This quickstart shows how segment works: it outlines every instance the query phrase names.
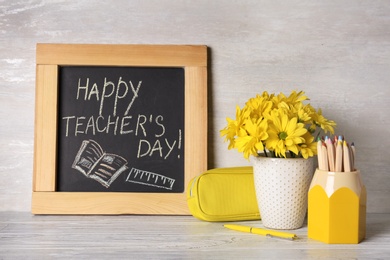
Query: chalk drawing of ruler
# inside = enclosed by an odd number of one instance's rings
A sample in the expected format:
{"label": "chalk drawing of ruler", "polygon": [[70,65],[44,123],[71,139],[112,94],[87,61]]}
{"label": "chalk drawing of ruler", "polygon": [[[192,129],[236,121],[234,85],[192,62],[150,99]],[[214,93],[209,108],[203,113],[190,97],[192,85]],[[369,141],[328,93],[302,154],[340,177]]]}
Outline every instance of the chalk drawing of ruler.
{"label": "chalk drawing of ruler", "polygon": [[156,173],[146,171],[134,168],[131,168],[131,169],[127,177],[126,182],[131,182],[139,184],[144,185],[152,186],[165,189],[172,190],[173,185],[175,181],[176,180]]}

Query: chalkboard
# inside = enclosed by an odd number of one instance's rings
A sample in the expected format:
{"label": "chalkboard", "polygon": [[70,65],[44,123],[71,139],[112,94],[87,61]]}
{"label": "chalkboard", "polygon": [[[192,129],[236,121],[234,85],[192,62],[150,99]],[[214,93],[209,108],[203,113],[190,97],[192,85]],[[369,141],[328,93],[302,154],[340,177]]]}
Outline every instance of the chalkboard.
{"label": "chalkboard", "polygon": [[32,214],[139,214],[190,215],[187,200],[190,180],[207,170],[207,143],[208,139],[207,118],[207,47],[200,45],[137,45],[93,44],[37,44],[36,59],[36,88]]}
{"label": "chalkboard", "polygon": [[57,181],[58,191],[141,192],[184,192],[184,68],[115,67],[61,66],[59,70],[59,110],[58,159],[58,176]]}

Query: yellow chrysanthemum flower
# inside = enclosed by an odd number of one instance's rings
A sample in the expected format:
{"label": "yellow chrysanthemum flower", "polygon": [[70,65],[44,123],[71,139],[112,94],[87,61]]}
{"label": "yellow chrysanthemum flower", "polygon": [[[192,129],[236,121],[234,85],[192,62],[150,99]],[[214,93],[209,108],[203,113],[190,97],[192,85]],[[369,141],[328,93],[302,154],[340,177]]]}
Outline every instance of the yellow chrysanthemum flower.
{"label": "yellow chrysanthemum flower", "polygon": [[320,109],[318,109],[318,111],[313,117],[313,119],[317,125],[319,125],[324,131],[326,134],[329,130],[330,133],[334,134],[334,128],[333,128],[336,124],[334,121],[326,119],[322,114],[322,110]]}
{"label": "yellow chrysanthemum flower", "polygon": [[296,111],[296,114],[298,118],[298,121],[302,123],[309,123],[312,119],[311,115],[316,111],[309,105],[303,105],[302,103],[298,103],[295,107]]}
{"label": "yellow chrysanthemum flower", "polygon": [[241,110],[239,106],[236,106],[236,120],[232,120],[231,118],[226,118],[226,119],[228,123],[227,127],[226,127],[219,132],[222,137],[225,136],[225,141],[229,141],[229,144],[228,149],[230,149],[234,148],[234,142],[235,138],[238,134],[243,124],[244,120],[248,117],[249,113],[250,112],[246,109]]}
{"label": "yellow chrysanthemum flower", "polygon": [[267,139],[268,135],[266,131],[268,127],[267,120],[257,120],[257,122],[253,122],[249,119],[245,121],[245,129],[240,129],[239,135],[235,142],[235,147],[238,151],[243,153],[245,158],[248,159],[250,155],[258,156],[258,151],[263,151],[264,149],[263,141]]}
{"label": "yellow chrysanthemum flower", "polygon": [[267,98],[263,96],[258,95],[254,98],[249,99],[247,103],[246,102],[246,107],[250,110],[250,114],[249,115],[252,120],[252,121],[256,121],[259,119],[264,117],[264,114],[268,114],[271,111],[272,107],[272,102],[267,99]]}
{"label": "yellow chrysanthemum flower", "polygon": [[303,91],[301,91],[297,93],[296,91],[292,91],[292,92],[288,98],[287,97],[287,102],[290,103],[301,103],[303,101],[308,100],[310,99],[306,96],[305,96]]}
{"label": "yellow chrysanthemum flower", "polygon": [[302,103],[302,101],[307,100],[308,100],[307,96],[305,96],[303,91],[301,91],[297,93],[296,91],[292,91],[292,93],[287,97],[282,93],[278,94],[277,96],[273,96],[272,99],[272,100],[275,105],[275,106],[280,108],[280,104],[285,105],[287,104],[293,106],[298,103]]}
{"label": "yellow chrysanthemum flower", "polygon": [[286,114],[278,115],[278,113],[271,113],[272,122],[269,126],[269,132],[268,130],[269,137],[266,141],[267,148],[273,151],[277,157],[281,156],[286,157],[286,152],[290,151],[297,155],[299,154],[299,147],[298,145],[305,142],[305,140],[302,136],[308,131],[304,127],[304,123],[298,123],[296,117],[289,119]]}
{"label": "yellow chrysanthemum flower", "polygon": [[305,142],[300,145],[300,152],[303,158],[308,159],[306,158],[312,157],[317,154],[317,144],[318,143],[314,142],[314,138],[308,131],[303,137],[305,140]]}

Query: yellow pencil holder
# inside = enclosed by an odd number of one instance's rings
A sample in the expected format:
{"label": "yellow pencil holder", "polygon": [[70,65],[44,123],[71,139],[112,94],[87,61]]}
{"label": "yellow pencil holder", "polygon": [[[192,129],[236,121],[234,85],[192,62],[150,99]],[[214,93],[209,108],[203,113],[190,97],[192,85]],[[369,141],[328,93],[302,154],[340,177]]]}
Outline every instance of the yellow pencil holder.
{"label": "yellow pencil holder", "polygon": [[351,172],[330,172],[317,169],[314,175],[309,189],[308,198],[308,237],[317,240],[330,244],[357,244],[365,238],[366,232],[366,189],[362,182],[359,170]]}

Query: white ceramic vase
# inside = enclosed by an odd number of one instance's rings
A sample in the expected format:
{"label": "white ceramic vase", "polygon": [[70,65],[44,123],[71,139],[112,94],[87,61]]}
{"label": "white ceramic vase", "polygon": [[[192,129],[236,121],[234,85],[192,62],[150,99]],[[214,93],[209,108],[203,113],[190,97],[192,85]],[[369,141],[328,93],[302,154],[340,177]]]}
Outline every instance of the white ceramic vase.
{"label": "white ceramic vase", "polygon": [[254,173],[254,182],[258,205],[263,225],[266,227],[274,229],[296,229],[302,227],[307,211],[307,206],[308,192],[314,172],[314,158],[305,159],[303,158],[280,158],[258,157],[252,157]]}

